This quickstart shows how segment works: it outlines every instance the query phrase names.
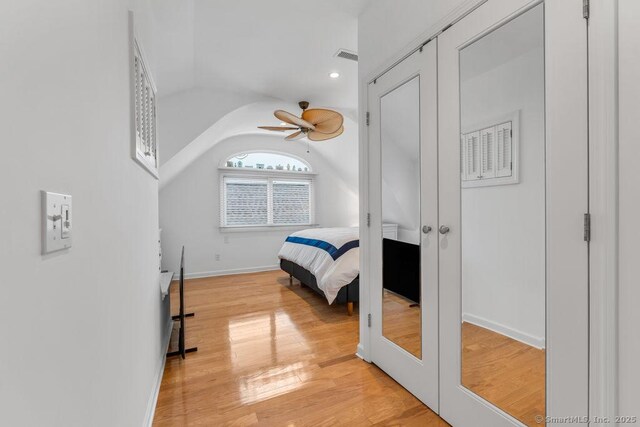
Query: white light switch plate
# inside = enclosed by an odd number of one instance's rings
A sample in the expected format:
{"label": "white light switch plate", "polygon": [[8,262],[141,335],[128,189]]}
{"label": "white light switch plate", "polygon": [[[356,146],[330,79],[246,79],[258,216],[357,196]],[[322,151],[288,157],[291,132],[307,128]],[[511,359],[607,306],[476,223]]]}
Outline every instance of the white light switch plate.
{"label": "white light switch plate", "polygon": [[43,191],[41,192],[42,204],[42,253],[45,254],[69,248],[72,246],[72,197],[73,196]]}

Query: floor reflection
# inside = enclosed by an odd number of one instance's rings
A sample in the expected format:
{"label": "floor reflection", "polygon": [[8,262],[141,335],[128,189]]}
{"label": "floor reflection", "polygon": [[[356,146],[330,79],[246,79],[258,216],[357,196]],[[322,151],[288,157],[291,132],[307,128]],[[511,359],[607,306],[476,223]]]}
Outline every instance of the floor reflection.
{"label": "floor reflection", "polygon": [[537,426],[544,425],[537,417],[545,414],[545,351],[528,345],[503,335],[467,322],[462,322],[462,384],[471,391],[505,411],[528,426]]}
{"label": "floor reflection", "polygon": [[299,362],[287,365],[274,367],[246,376],[240,377],[238,384],[241,402],[244,404],[250,404],[258,402],[293,391],[301,386],[309,377],[305,369],[307,368],[304,363]]}
{"label": "floor reflection", "polygon": [[279,310],[275,312],[258,314],[229,319],[228,324],[229,347],[231,351],[231,364],[237,371],[241,371],[247,366],[257,363],[265,363],[273,367],[258,370],[247,375],[240,376],[237,385],[241,401],[245,404],[254,403],[289,392],[301,386],[308,377],[304,370],[305,364],[301,362],[282,364],[281,356],[295,352],[309,352],[309,346],[305,344],[305,338],[298,330],[287,313]]}
{"label": "floor reflection", "polygon": [[422,358],[421,345],[421,313],[420,306],[409,300],[393,292],[383,290],[383,335],[388,339],[420,359]]}

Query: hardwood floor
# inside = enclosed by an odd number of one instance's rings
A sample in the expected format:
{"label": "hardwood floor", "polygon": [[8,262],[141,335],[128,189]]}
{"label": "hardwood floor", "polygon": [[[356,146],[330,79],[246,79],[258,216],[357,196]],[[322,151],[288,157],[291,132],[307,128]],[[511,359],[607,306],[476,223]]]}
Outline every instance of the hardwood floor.
{"label": "hardwood floor", "polygon": [[545,352],[505,336],[464,321],[462,325],[462,384],[467,388],[521,421],[528,426],[540,426],[545,424],[535,420],[537,416],[545,414]]}
{"label": "hardwood floor", "polygon": [[[187,319],[187,346],[198,346],[198,352],[189,354],[186,360],[171,358],[167,360],[154,420],[155,426],[373,426],[448,426],[445,422],[374,365],[361,361],[354,354],[358,340],[358,309],[352,317],[347,316],[344,306],[329,306],[323,298],[297,282],[291,287],[286,272],[270,272],[192,280],[186,282],[186,303],[188,310],[196,312],[196,317]],[[544,352],[472,324],[463,323],[463,385],[529,425],[536,425],[534,415],[544,414]],[[415,352],[419,351],[419,334],[415,327],[419,308],[411,307],[394,294],[385,299],[387,317],[396,326],[385,329],[385,336]],[[175,285],[171,293],[173,307],[178,307]]]}
{"label": "hardwood floor", "polygon": [[375,366],[358,359],[354,354],[358,340],[358,315],[347,317],[344,306],[330,306],[314,292],[297,284],[289,286],[288,275],[279,271],[193,280],[186,282],[186,305],[189,311],[196,311],[196,317],[187,321],[187,346],[198,345],[198,352],[189,354],[186,360],[172,358],[167,360],[154,420],[156,426],[357,426],[448,426],[445,422]]}

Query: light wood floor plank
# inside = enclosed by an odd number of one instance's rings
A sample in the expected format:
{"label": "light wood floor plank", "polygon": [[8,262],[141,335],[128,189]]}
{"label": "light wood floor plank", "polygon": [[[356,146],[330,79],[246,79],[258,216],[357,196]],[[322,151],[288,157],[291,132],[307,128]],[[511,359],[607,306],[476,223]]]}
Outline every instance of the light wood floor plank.
{"label": "light wood floor plank", "polygon": [[[198,346],[198,352],[189,354],[186,360],[172,358],[167,361],[154,420],[154,426],[187,426],[194,425],[227,426],[447,426],[445,422],[374,365],[365,362],[354,356],[358,340],[358,311],[348,317],[344,306],[329,306],[325,300],[312,291],[296,283],[290,287],[288,275],[281,272],[267,272],[186,281],[186,307],[197,316],[187,320],[187,346]],[[177,307],[176,290],[174,285],[171,294],[173,307]]]}

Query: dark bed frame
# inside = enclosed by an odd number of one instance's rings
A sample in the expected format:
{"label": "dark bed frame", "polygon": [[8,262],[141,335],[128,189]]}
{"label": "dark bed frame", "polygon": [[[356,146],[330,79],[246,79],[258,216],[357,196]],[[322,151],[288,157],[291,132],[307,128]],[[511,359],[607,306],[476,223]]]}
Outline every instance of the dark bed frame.
{"label": "dark bed frame", "polygon": [[[292,278],[296,278],[302,284],[313,290],[324,297],[323,291],[318,287],[316,278],[311,272],[291,261],[280,259],[280,266],[282,270],[289,274],[290,284],[294,283]],[[338,304],[346,303],[348,315],[351,316],[353,313],[353,303],[359,301],[359,275],[349,284],[341,288],[335,300]]]}

